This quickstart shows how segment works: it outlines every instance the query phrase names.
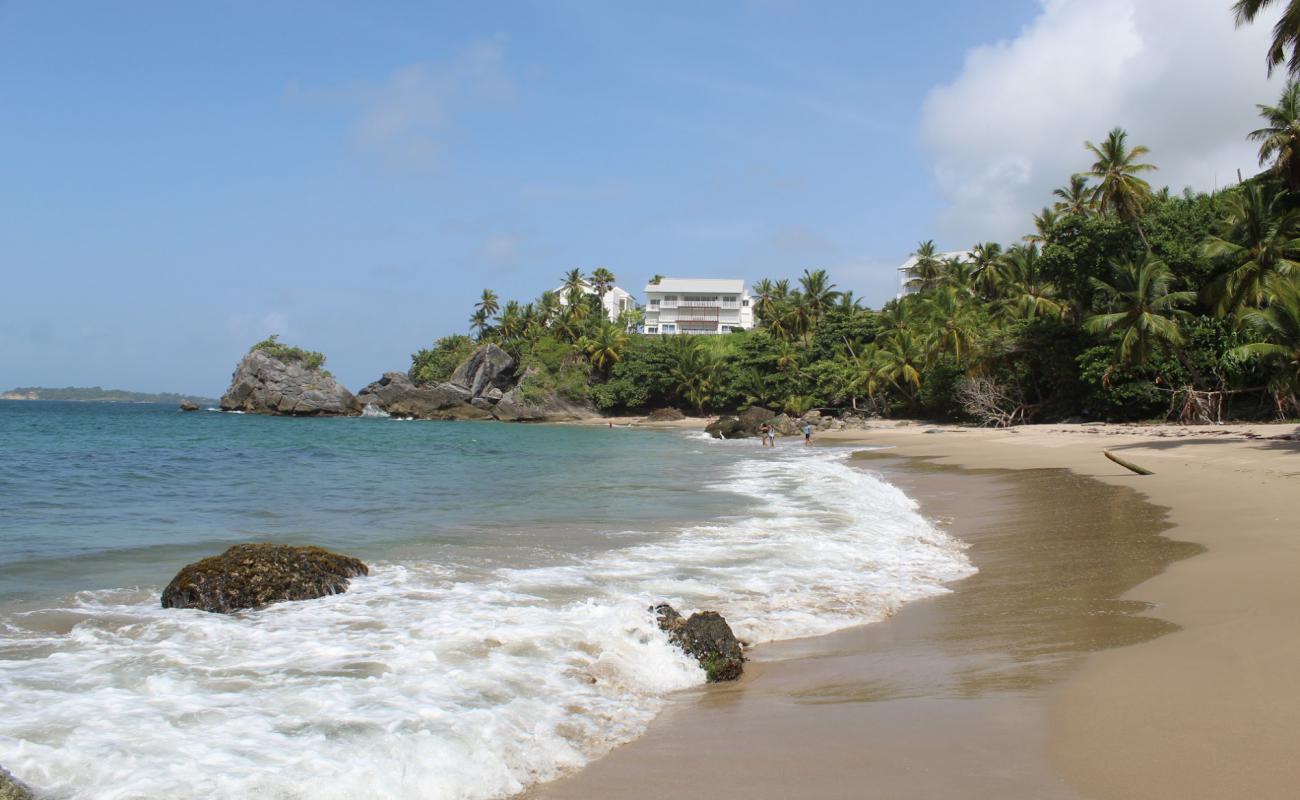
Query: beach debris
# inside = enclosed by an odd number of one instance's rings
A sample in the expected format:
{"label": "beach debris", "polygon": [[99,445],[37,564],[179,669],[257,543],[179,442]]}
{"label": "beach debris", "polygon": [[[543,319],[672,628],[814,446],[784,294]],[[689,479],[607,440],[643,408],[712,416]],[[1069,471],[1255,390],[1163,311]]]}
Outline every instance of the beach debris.
{"label": "beach debris", "polygon": [[645,421],[650,422],[669,422],[678,421],[686,419],[686,415],[676,408],[668,407],[654,410],[645,417]]}
{"label": "beach debris", "polygon": [[369,574],[368,566],[357,559],[312,546],[293,546],[264,543],[235,545],[219,556],[210,557],[185,566],[163,591],[161,601],[163,608],[194,608],[215,613],[229,613],[237,610],[262,607],[277,602],[313,599],[346,591],[350,578]]}
{"label": "beach debris", "polygon": [[709,683],[737,680],[743,672],[744,657],[740,643],[723,617],[716,611],[705,611],[692,614],[689,618],[684,618],[670,604],[662,603],[649,609],[656,614],[659,628],[668,633],[671,641],[689,655],[695,658],[705,671]]}
{"label": "beach debris", "polygon": [[1140,475],[1153,475],[1153,472],[1115,455],[1109,450],[1103,450],[1103,454],[1110,460],[1115,463]]}
{"label": "beach debris", "polygon": [[34,793],[24,784],[2,767],[0,767],[0,800],[34,800]]}

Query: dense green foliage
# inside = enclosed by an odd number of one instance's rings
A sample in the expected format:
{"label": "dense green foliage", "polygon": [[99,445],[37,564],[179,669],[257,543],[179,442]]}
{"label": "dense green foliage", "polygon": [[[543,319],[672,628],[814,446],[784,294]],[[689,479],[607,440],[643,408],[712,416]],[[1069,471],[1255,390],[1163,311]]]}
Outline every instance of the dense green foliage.
{"label": "dense green foliage", "polygon": [[326,359],[322,353],[284,344],[278,341],[278,334],[272,334],[268,338],[257,343],[251,347],[249,352],[262,351],[268,355],[283,361],[295,361],[303,364],[309,368],[318,369],[324,366]]}
{"label": "dense green foliage", "polygon": [[[1081,167],[1033,220],[1033,231],[1019,243],[977,243],[966,257],[945,260],[931,241],[920,244],[906,294],[874,312],[837,288],[825,270],[805,271],[796,279],[763,279],[753,286],[756,329],[712,336],[629,336],[640,320],[634,313],[611,323],[600,304],[615,277],[601,268],[586,278],[576,269],[564,276],[562,289],[522,305],[485,290],[470,320],[478,341],[494,341],[517,357],[526,370],[525,394],[555,391],[613,413],[671,405],[703,412],[733,411],[757,404],[799,415],[812,408],[967,419],[999,425],[1076,418],[1217,420],[1225,415],[1278,418],[1300,412],[1300,191],[1293,190],[1300,161],[1300,90],[1289,84],[1278,106],[1259,106],[1268,127],[1252,133],[1268,169],[1244,184],[1211,194],[1155,192],[1143,177],[1157,170],[1146,150],[1117,128],[1081,153]],[[452,336],[413,356],[412,378],[423,381],[442,380],[473,345],[468,337]]]}

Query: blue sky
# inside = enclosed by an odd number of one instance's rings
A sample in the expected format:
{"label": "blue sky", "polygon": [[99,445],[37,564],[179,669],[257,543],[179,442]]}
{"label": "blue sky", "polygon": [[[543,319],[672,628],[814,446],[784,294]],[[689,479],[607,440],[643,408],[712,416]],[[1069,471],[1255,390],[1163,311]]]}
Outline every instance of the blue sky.
{"label": "blue sky", "polygon": [[[836,283],[879,305],[895,291],[894,267],[925,237],[951,248],[1022,233],[1034,204],[1082,164],[1081,143],[1118,123],[1141,128],[1152,94],[1181,110],[1197,76],[1171,67],[1205,54],[1193,32],[1226,43],[1241,71],[1221,80],[1223,97],[1241,97],[1223,129],[1188,147],[1169,142],[1173,174],[1202,189],[1212,178],[1194,173],[1212,152],[1225,167],[1255,165],[1238,140],[1253,124],[1251,103],[1273,99],[1254,32],[1235,32],[1221,0],[917,0],[913,2],[505,3],[59,3],[0,1],[0,269],[0,390],[19,385],[92,385],[219,394],[241,353],[268,332],[327,354],[335,374],[354,391],[386,370],[407,368],[410,353],[448,332],[464,331],[472,303],[484,286],[523,301],[556,284],[564,270],[606,266],[636,295],[652,273],[760,279],[827,267]],[[1116,55],[1156,72],[1146,95],[1103,75],[1034,88],[1061,55],[1060,41],[1096,48],[1131,44]],[[1157,8],[1206,24],[1164,40]],[[1176,133],[1159,129],[1172,110],[1134,136],[1156,148]],[[998,111],[1023,115],[1003,127]]]}

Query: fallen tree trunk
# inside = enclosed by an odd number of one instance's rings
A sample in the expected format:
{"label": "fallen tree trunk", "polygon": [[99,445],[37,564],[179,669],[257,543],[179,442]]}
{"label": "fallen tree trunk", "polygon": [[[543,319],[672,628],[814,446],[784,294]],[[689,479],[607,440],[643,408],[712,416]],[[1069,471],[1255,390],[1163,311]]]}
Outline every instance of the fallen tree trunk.
{"label": "fallen tree trunk", "polygon": [[1140,475],[1153,475],[1153,472],[1117,456],[1108,450],[1103,450],[1104,455],[1110,460]]}

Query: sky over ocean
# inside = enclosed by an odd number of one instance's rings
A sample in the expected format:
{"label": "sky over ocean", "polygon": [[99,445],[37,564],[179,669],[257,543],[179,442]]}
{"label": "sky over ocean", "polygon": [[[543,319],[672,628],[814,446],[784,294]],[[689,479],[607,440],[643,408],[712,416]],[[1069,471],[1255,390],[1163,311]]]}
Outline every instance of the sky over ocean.
{"label": "sky over ocean", "polygon": [[20,385],[100,385],[151,391],[221,392],[238,356],[269,332],[328,354],[332,370],[352,389],[408,362],[408,354],[447,332],[463,331],[473,298],[487,285],[508,298],[530,299],[571,268],[609,267],[634,294],[653,273],[761,278],[826,267],[837,284],[878,306],[897,288],[894,269],[922,238],[954,250],[980,239],[1015,240],[1068,173],[1086,166],[1081,143],[1123,124],[1163,168],[1156,181],[1208,190],[1256,169],[1252,147],[1240,137],[1254,120],[1254,104],[1275,99],[1260,58],[1272,19],[1234,31],[1226,0],[932,0],[904,4],[767,0],[699,4],[516,3],[501,5],[405,3],[58,4],[0,1],[0,165],[6,188],[0,195],[0,390]]}

